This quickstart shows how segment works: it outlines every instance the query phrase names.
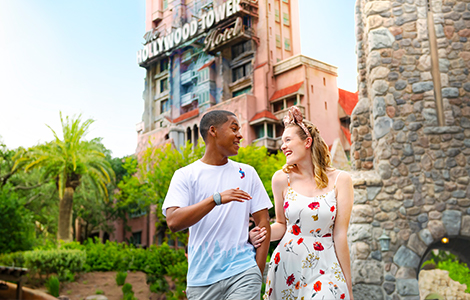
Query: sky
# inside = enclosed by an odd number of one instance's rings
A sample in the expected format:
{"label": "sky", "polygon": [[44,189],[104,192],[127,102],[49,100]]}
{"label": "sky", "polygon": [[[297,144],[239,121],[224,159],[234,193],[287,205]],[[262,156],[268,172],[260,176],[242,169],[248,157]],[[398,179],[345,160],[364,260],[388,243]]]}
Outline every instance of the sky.
{"label": "sky", "polygon": [[[144,106],[143,95],[145,71],[136,64],[136,52],[141,48],[145,29],[145,0],[88,0],[62,1],[40,0],[0,0],[0,140],[10,149],[28,147],[53,140],[53,134],[46,124],[61,133],[60,112],[65,116],[72,116],[95,120],[86,139],[101,137],[105,147],[111,150],[113,158],[134,154],[137,144],[136,124],[141,121]],[[338,87],[354,92],[357,88],[356,81],[355,33],[354,22],[354,0],[299,0],[302,54],[338,67]]]}

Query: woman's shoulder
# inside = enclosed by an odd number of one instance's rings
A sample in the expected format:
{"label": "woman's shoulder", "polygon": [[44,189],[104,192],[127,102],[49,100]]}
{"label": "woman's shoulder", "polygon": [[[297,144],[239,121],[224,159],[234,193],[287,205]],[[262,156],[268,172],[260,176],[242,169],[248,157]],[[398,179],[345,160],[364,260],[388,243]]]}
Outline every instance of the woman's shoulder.
{"label": "woman's shoulder", "polygon": [[278,170],[273,174],[272,181],[276,183],[277,184],[282,184],[284,181],[287,186],[288,173],[287,175],[283,170]]}
{"label": "woman's shoulder", "polygon": [[348,185],[352,184],[352,179],[350,173],[346,171],[337,169],[333,169],[335,170],[330,173],[331,175],[331,179],[329,180],[333,179],[336,183],[337,186],[341,186]]}

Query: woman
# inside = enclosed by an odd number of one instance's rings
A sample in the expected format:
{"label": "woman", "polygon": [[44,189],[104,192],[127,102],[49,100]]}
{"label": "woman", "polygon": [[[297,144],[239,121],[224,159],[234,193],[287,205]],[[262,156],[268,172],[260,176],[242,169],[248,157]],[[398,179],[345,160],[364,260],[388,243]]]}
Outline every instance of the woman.
{"label": "woman", "polygon": [[[286,166],[274,174],[272,180],[272,187],[275,203],[276,222],[271,225],[271,241],[281,240],[272,255],[269,267],[264,299],[353,299],[352,292],[349,251],[347,241],[347,231],[353,203],[353,190],[351,177],[345,172],[332,168],[328,147],[321,137],[317,128],[310,122],[302,120],[302,115],[297,107],[292,107],[284,120],[285,128],[282,138],[283,143],[281,149],[286,157]],[[264,231],[257,228],[250,233],[255,246],[264,239]]]}

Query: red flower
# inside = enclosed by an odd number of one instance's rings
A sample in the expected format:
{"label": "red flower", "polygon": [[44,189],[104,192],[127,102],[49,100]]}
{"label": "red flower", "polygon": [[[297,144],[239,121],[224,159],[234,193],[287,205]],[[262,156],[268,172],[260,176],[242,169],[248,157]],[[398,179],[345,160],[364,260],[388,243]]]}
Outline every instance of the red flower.
{"label": "red flower", "polygon": [[303,242],[303,238],[300,238],[297,242],[298,246],[299,245]]}
{"label": "red flower", "polygon": [[292,226],[293,234],[295,235],[299,235],[301,232],[301,230],[299,226],[298,225],[294,225]]}
{"label": "red flower", "polygon": [[280,252],[278,252],[275,257],[274,260],[275,264],[278,264],[280,260]]}
{"label": "red flower", "polygon": [[314,243],[314,249],[318,251],[320,251],[324,250],[324,248],[321,243],[317,241],[317,242]]}
{"label": "red flower", "polygon": [[320,270],[320,274],[323,275],[326,273],[322,270]]}
{"label": "red flower", "polygon": [[284,204],[284,210],[286,210],[288,208],[289,204],[290,203],[286,202]]}
{"label": "red flower", "polygon": [[320,203],[318,202],[313,202],[309,204],[308,207],[312,209],[312,210],[317,209],[320,207]]}
{"label": "red flower", "polygon": [[321,291],[321,287],[322,283],[319,281],[317,281],[314,285],[314,290],[317,292]]}
{"label": "red flower", "polygon": [[345,299],[345,294],[343,294],[345,293],[341,294],[340,299]]}
{"label": "red flower", "polygon": [[335,210],[335,206],[332,206],[330,209],[331,213],[332,212]]}
{"label": "red flower", "polygon": [[295,280],[294,274],[292,274],[287,278],[286,283],[288,286],[289,286],[293,284]]}
{"label": "red flower", "polygon": [[269,296],[271,296],[273,290],[271,287],[268,293]]}

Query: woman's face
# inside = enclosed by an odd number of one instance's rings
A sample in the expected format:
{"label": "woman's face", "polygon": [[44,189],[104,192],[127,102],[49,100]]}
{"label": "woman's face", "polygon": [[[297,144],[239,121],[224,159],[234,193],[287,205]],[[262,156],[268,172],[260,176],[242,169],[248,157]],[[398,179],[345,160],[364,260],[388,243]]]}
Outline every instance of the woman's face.
{"label": "woman's face", "polygon": [[281,149],[286,157],[286,163],[290,165],[296,164],[304,159],[308,155],[310,155],[309,139],[303,140],[299,137],[298,131],[301,130],[298,126],[292,126],[285,129],[282,138],[283,143]]}

